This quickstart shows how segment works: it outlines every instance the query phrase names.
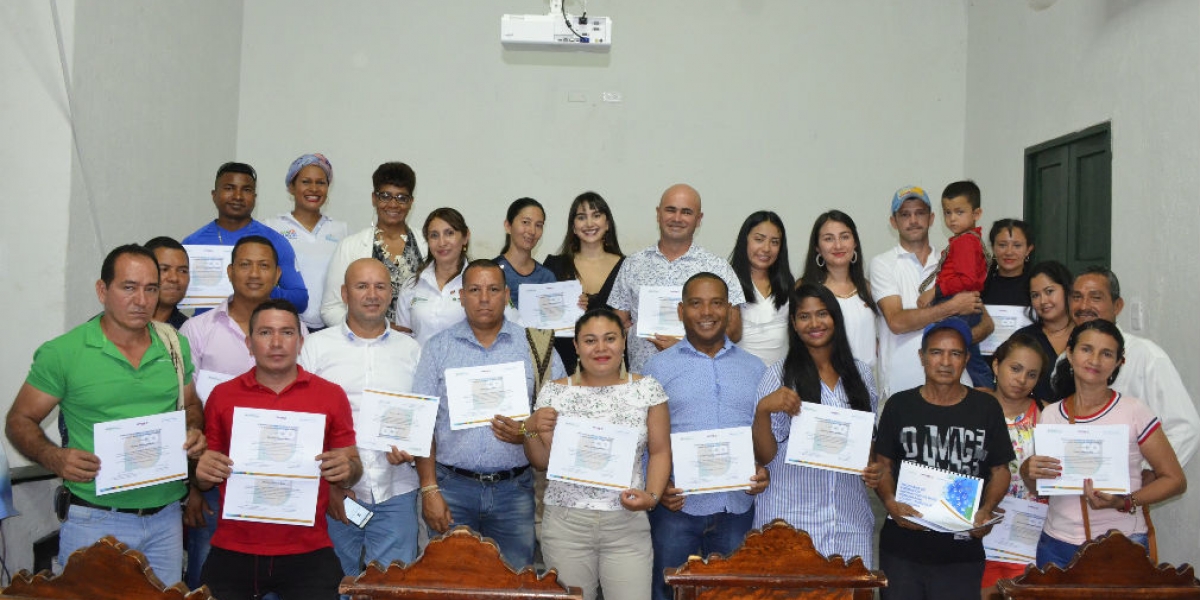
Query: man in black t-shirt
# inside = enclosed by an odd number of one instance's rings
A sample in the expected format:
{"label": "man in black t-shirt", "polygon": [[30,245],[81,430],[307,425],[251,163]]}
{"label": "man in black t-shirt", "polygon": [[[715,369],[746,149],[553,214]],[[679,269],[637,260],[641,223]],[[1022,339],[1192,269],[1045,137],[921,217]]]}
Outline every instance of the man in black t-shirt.
{"label": "man in black t-shirt", "polygon": [[902,461],[906,461],[984,479],[983,493],[973,522],[979,524],[988,521],[1010,484],[1009,461],[1015,459],[1002,409],[993,397],[962,385],[959,381],[969,355],[970,329],[966,322],[954,317],[931,324],[924,330],[920,355],[925,374],[925,385],[893,395],[886,404],[879,423],[875,451],[884,472],[876,492],[889,514],[880,536],[880,565],[890,581],[882,596],[885,600],[967,598],[978,597],[985,563],[982,539],[990,530],[990,526],[961,533],[935,533],[903,517],[921,515],[909,505],[896,501],[895,492]]}

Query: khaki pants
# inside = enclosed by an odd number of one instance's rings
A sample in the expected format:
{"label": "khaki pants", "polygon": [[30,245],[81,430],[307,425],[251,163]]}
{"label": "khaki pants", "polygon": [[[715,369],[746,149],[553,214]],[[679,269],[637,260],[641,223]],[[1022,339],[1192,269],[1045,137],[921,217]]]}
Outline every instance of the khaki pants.
{"label": "khaki pants", "polygon": [[649,523],[645,512],[632,512],[625,510],[605,511],[545,506],[542,551],[546,566],[557,570],[560,582],[569,586],[579,586],[583,591],[585,600],[596,600],[598,587],[602,587],[606,598],[625,600],[649,600],[651,591],[652,548]]}

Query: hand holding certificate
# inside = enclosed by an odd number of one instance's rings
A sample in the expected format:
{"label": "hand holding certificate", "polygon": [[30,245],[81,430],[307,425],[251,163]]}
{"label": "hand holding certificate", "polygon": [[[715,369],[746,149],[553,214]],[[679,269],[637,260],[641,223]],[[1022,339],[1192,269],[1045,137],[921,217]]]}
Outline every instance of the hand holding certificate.
{"label": "hand holding certificate", "polygon": [[706,430],[670,434],[674,472],[674,484],[684,495],[723,492],[735,490],[749,490],[753,485],[751,479],[756,473],[751,427],[736,427],[734,428]]}
{"label": "hand holding certificate", "polygon": [[233,245],[185,245],[190,265],[190,280],[186,297],[179,302],[178,308],[207,307],[216,307],[233,293],[232,286],[228,278],[227,269],[231,262]]}
{"label": "hand holding certificate", "polygon": [[678,316],[678,307],[682,297],[682,286],[642,286],[639,291],[638,311],[636,327],[636,337],[649,338],[658,335],[677,337],[682,338],[685,334],[684,327]]}
{"label": "hand holding certificate", "polygon": [[1072,425],[1038,424],[1033,431],[1036,454],[1060,459],[1061,463],[1061,475],[1055,479],[1037,479],[1037,491],[1039,495],[1082,495],[1084,479],[1091,479],[1094,490],[1109,493],[1127,493],[1131,490],[1127,459],[1129,434],[1128,425]]}
{"label": "hand holding certificate", "polygon": [[187,478],[188,468],[184,445],[186,438],[186,420],[183,410],[155,415],[94,424],[94,453],[100,460],[100,469],[95,478],[96,494],[101,495],[145,487]]}
{"label": "hand holding certificate", "polygon": [[798,415],[792,418],[791,429],[785,463],[853,474],[861,474],[868,466],[874,423],[874,413],[805,402]]}
{"label": "hand holding certificate", "polygon": [[[919,463],[904,461],[901,466],[896,488],[895,499],[899,502],[906,504],[921,513],[921,517],[909,516],[904,518],[934,531],[945,532],[962,532],[978,528],[975,522],[984,483],[980,478],[929,467]],[[997,517],[979,526],[984,526],[1001,520]]]}
{"label": "hand holding certificate", "polygon": [[994,354],[997,348],[1018,330],[1033,323],[1026,314],[1027,308],[1023,306],[1001,305],[985,305],[985,309],[993,321],[994,327],[993,333],[979,343],[980,352],[987,357]]}
{"label": "hand holding certificate", "polygon": [[1019,564],[1027,564],[1035,562],[1037,545],[1047,516],[1048,505],[1034,501],[1005,495],[999,506],[1004,512],[1004,518],[983,540],[987,560]]}
{"label": "hand holding certificate", "polygon": [[415,456],[429,457],[439,403],[439,397],[397,393],[379,390],[364,389],[359,418],[363,425],[357,431],[358,447],[387,453],[394,447]]}
{"label": "hand holding certificate", "polygon": [[586,486],[622,491],[631,487],[638,437],[638,432],[635,428],[576,418],[560,417],[556,421],[546,478]]}
{"label": "hand holding certificate", "polygon": [[229,457],[233,461],[232,474],[227,481],[222,515],[227,519],[296,525],[313,525],[320,482],[320,464],[316,458],[323,451],[325,415],[320,414],[235,407]]}
{"label": "hand holding certificate", "polygon": [[584,313],[579,306],[579,298],[583,292],[579,279],[560,282],[547,284],[520,284],[519,289],[519,307],[521,321],[524,326],[529,327],[554,330],[557,337],[573,337],[573,330],[576,319]]}
{"label": "hand holding certificate", "polygon": [[530,403],[524,362],[511,362],[494,365],[446,369],[444,373],[451,430],[459,430],[490,425],[496,414],[515,419],[522,419],[530,415]]}

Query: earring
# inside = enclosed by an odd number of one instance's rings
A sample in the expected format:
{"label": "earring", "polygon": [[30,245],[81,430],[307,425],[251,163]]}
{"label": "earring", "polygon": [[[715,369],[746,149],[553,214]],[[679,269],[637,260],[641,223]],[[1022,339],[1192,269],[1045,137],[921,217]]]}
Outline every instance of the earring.
{"label": "earring", "polygon": [[852,256],[850,263],[853,264],[857,263],[858,256],[857,251],[858,250],[854,250]]}
{"label": "earring", "polygon": [[575,373],[581,373],[582,370],[581,365],[581,360],[577,357]]}
{"label": "earring", "polygon": [[824,268],[825,266],[825,262],[821,256],[822,255],[818,254],[815,259],[816,265],[820,268]]}
{"label": "earring", "polygon": [[1027,254],[1024,259],[1024,262],[1028,263],[1030,260],[1030,256],[1031,255]]}
{"label": "earring", "polygon": [[623,356],[620,369],[619,376],[623,378],[629,376],[627,371],[625,358]]}

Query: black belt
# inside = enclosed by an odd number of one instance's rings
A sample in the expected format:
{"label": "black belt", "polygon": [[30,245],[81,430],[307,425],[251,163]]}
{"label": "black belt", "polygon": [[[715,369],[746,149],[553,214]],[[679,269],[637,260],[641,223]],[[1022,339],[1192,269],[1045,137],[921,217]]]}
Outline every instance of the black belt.
{"label": "black belt", "polygon": [[141,517],[154,515],[171,505],[176,503],[174,501],[162,506],[147,508],[118,508],[99,505],[91,503],[74,494],[71,494],[69,503],[72,505],[101,510],[135,515]]}
{"label": "black belt", "polygon": [[439,463],[437,464],[459,475],[477,480],[482,483],[494,483],[514,478],[522,474],[529,469],[529,465],[527,465],[507,470],[490,473],[481,473],[452,466]]}

